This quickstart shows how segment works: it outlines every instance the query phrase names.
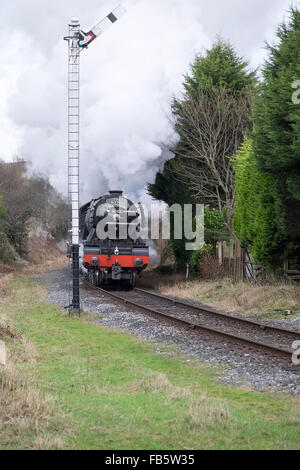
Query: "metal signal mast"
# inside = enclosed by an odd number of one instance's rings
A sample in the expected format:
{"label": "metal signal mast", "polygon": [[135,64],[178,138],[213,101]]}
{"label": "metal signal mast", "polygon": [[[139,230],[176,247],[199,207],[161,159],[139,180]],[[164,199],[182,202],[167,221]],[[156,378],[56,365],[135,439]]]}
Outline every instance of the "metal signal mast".
{"label": "metal signal mast", "polygon": [[73,298],[70,307],[75,312],[80,312],[80,294],[79,271],[79,181],[80,131],[80,55],[81,51],[89,46],[89,44],[102,34],[126,12],[125,8],[120,5],[107,16],[93,27],[90,31],[86,33],[81,30],[80,24],[78,19],[74,18],[69,25],[69,36],[63,38],[68,41],[69,47],[68,78],[68,186],[69,202],[72,206],[72,254],[73,288]]}

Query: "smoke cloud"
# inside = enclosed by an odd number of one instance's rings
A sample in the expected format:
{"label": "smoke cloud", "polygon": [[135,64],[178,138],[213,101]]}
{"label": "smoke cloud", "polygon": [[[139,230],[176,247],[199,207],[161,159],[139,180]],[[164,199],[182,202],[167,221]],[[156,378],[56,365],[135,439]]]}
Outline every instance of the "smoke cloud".
{"label": "smoke cloud", "polygon": [[[264,56],[264,40],[272,40],[275,27],[290,3],[284,0],[247,1],[231,0],[224,2],[220,0],[126,0],[127,14],[81,55],[81,198],[84,202],[111,189],[122,189],[134,200],[146,201],[145,184],[153,180],[157,170],[169,156],[163,151],[161,146],[175,141],[176,137],[168,119],[172,95],[181,93],[183,77],[195,55],[209,47],[218,34],[231,41],[240,53],[248,59],[253,67],[259,66]],[[46,173],[55,187],[66,195],[67,185],[67,43],[61,39],[68,33],[67,24],[73,16],[80,18],[83,30],[88,30],[117,5],[117,1],[105,0],[70,0],[65,2],[38,0],[11,0],[2,8],[0,35],[2,47],[2,59],[0,69],[0,112],[1,146],[0,157],[10,161],[17,154],[32,162],[32,169]]]}

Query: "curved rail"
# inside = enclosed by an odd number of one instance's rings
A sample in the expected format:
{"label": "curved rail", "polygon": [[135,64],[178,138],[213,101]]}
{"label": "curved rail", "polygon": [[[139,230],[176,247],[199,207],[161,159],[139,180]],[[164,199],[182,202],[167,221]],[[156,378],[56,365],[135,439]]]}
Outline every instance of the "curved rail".
{"label": "curved rail", "polygon": [[[270,353],[287,357],[291,360],[293,351],[284,347],[275,346],[243,335],[231,333],[220,329],[205,325],[186,319],[175,316],[150,307],[137,302],[123,296],[90,284],[86,282],[88,286],[102,294],[125,304],[132,306],[140,311],[177,323],[194,330],[204,331],[222,338],[228,340],[242,344],[248,348],[254,348]],[[237,321],[271,331],[294,335],[295,339],[300,339],[300,332],[267,325],[257,322],[229,315],[207,307],[199,307],[168,297],[141,289],[137,288],[133,291],[139,292],[145,295],[149,295],[167,301],[186,307],[188,309],[194,309],[215,315],[218,315],[229,320]]]}
{"label": "curved rail", "polygon": [[270,325],[249,319],[239,317],[225,313],[219,311],[207,306],[200,307],[192,304],[155,293],[144,289],[136,288],[135,291],[143,293],[158,298],[169,301],[175,305],[181,305],[190,309],[196,310],[200,312],[208,313],[216,316],[220,318],[231,320],[245,324],[253,326],[258,327],[263,330],[274,331],[272,332],[290,334],[296,336],[296,339],[300,339],[300,331],[296,331],[287,329],[280,327]]}

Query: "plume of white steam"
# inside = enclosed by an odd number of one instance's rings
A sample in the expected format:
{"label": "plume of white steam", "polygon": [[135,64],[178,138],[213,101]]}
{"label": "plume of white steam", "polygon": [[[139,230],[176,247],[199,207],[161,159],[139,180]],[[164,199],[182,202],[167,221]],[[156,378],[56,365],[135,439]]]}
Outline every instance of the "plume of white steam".
{"label": "plume of white steam", "polygon": [[[176,138],[166,115],[169,111],[172,94],[180,90],[183,75],[196,52],[209,45],[209,40],[203,32],[200,20],[201,8],[197,0],[190,0],[188,8],[183,0],[151,0],[127,0],[126,4],[128,12],[122,20],[91,45],[81,56],[82,81],[81,106],[82,113],[81,128],[81,179],[82,201],[101,194],[112,188],[123,189],[134,198],[143,199],[145,184],[152,180],[163,159],[160,143],[172,142]],[[52,183],[62,191],[66,191],[67,158],[66,153],[66,111],[67,96],[66,92],[67,46],[61,39],[68,25],[64,25],[57,40],[49,51],[49,43],[41,52],[40,59],[21,71],[17,85],[17,91],[10,100],[10,116],[14,123],[23,129],[23,142],[20,150],[24,159],[33,161],[33,168],[40,169],[48,174]],[[99,12],[92,1],[95,17],[86,27],[90,27],[109,11],[113,3],[107,0]],[[35,46],[34,40],[26,51],[28,61]]]}
{"label": "plume of white steam", "polygon": [[[201,0],[125,0],[127,14],[107,32],[82,53],[81,186],[82,202],[105,192],[109,189],[122,189],[134,200],[145,202],[144,188],[146,183],[153,180],[155,173],[166,157],[162,153],[160,144],[173,142],[176,138],[167,116],[170,111],[171,96],[180,92],[184,74],[196,54],[207,48],[218,33],[225,33],[226,38],[234,31],[239,40],[238,47],[244,44],[246,53],[249,48],[249,34],[243,44],[244,26],[238,23],[243,12],[248,25],[257,22],[257,8],[268,14],[287,0],[265,0],[264,7],[256,0],[237,1]],[[1,13],[0,30],[3,58],[0,68],[0,123],[2,135],[1,157],[11,158],[12,154],[18,152],[24,159],[32,161],[32,167],[47,174],[57,189],[66,193],[67,167],[67,45],[61,38],[67,33],[67,24],[72,16],[80,17],[83,29],[87,30],[116,6],[116,0],[103,0],[99,6],[99,0],[71,0],[64,2],[57,0],[28,0],[24,2],[9,0]],[[203,23],[210,34],[210,39],[203,29]],[[253,38],[258,36],[254,29]]]}
{"label": "plume of white steam", "polygon": [[152,266],[160,264],[161,260],[161,256],[159,254],[155,245],[153,241],[149,240],[148,241],[147,243],[149,247],[150,262],[150,266],[151,264]]}

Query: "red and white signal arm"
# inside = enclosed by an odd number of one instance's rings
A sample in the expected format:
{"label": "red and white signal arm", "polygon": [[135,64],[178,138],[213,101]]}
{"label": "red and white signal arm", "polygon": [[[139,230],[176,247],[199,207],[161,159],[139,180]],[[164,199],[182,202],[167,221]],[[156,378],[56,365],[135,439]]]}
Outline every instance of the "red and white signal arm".
{"label": "red and white signal arm", "polygon": [[88,47],[91,42],[106,31],[109,27],[123,16],[126,12],[125,8],[121,4],[111,12],[111,13],[93,27],[90,31],[86,33],[81,30],[79,36],[79,47],[84,48]]}

